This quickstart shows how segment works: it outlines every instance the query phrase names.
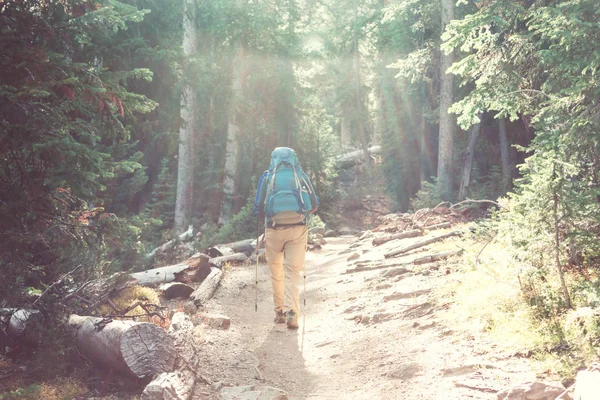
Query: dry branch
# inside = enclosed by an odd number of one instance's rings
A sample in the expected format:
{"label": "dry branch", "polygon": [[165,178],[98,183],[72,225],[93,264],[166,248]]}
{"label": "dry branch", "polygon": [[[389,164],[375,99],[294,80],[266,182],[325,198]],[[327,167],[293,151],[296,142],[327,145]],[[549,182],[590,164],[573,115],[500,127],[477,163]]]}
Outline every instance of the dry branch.
{"label": "dry branch", "polygon": [[442,240],[449,237],[461,235],[461,231],[453,231],[447,233],[418,242],[393,251],[385,254],[385,258],[390,258],[407,252],[416,249]]}

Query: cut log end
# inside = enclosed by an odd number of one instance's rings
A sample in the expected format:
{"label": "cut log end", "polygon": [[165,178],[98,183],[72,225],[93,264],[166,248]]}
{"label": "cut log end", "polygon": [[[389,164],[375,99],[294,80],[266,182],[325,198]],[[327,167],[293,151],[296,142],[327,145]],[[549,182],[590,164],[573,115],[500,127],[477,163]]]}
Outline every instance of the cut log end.
{"label": "cut log end", "polygon": [[172,338],[162,329],[154,324],[130,321],[108,320],[100,318],[71,315],[69,319],[69,325],[75,330],[77,345],[81,353],[92,360],[98,362],[106,367],[140,378],[154,375],[159,373],[173,371],[176,355],[175,347]]}
{"label": "cut log end", "polygon": [[153,324],[147,323],[141,323],[133,326],[124,333],[121,339],[120,349],[124,360],[130,370],[137,376],[141,378],[154,375],[159,373],[172,371],[176,356],[175,348],[172,340],[163,329]]}

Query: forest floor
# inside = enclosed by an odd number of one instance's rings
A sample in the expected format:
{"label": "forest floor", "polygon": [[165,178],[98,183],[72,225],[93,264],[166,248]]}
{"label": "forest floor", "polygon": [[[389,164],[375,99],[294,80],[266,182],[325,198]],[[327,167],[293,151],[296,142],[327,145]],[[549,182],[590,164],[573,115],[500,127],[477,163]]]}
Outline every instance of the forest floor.
{"label": "forest floor", "polygon": [[[307,252],[306,279],[305,305],[298,330],[288,330],[285,324],[274,325],[271,285],[266,264],[258,266],[258,312],[255,312],[255,265],[230,267],[216,295],[207,306],[210,311],[231,317],[230,330],[205,330],[201,358],[197,371],[207,380],[205,385],[197,385],[193,399],[202,399],[221,398],[237,398],[223,396],[224,391],[238,386],[273,387],[285,391],[289,399],[496,399],[498,392],[514,384],[535,380],[529,361],[513,351],[502,350],[487,336],[456,329],[444,314],[451,300],[440,296],[438,289],[446,285],[458,268],[461,256],[441,262],[346,273],[359,262],[383,263],[385,253],[399,246],[398,240],[376,247],[372,246],[370,239],[358,242],[357,237],[328,238],[322,249]],[[458,237],[416,249],[405,256],[392,259],[399,263],[411,261],[417,257],[441,250],[457,249],[464,245]],[[423,239],[419,238],[400,240],[403,246]]]}

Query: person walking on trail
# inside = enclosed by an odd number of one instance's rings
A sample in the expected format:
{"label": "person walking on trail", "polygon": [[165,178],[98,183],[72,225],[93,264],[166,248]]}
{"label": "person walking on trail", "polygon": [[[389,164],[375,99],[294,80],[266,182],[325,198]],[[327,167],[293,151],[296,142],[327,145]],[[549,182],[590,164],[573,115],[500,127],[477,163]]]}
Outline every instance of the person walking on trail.
{"label": "person walking on trail", "polygon": [[308,176],[302,170],[294,150],[287,147],[278,147],[272,151],[269,169],[260,176],[254,207],[254,213],[265,220],[265,253],[270,270],[275,310],[275,323],[286,323],[289,329],[298,329],[298,324],[301,275],[304,268],[308,231],[307,225],[311,214],[315,213],[319,205],[319,199]]}

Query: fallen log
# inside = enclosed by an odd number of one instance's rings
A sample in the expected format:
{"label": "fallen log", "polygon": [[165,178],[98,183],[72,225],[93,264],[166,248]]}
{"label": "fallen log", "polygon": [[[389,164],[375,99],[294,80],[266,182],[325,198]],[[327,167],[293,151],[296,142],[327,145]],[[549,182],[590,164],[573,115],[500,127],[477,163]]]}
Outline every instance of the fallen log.
{"label": "fallen log", "polygon": [[144,286],[149,286],[176,281],[185,283],[194,282],[201,282],[210,272],[209,256],[201,253],[196,253],[187,260],[181,263],[173,265],[166,266],[129,274],[133,279],[137,280],[137,284]]}
{"label": "fallen log", "polygon": [[440,229],[446,229],[451,227],[451,223],[449,222],[446,222],[437,224],[434,225],[426,226],[422,229],[430,231]]}
{"label": "fallen log", "polygon": [[216,246],[219,248],[227,248],[231,249],[235,253],[243,253],[249,256],[255,250],[256,244],[256,239],[247,239],[239,241]]}
{"label": "fallen log", "polygon": [[222,245],[218,245],[220,246],[213,246],[209,248],[208,248],[207,252],[210,258],[214,258],[229,255],[231,255],[235,253],[231,248],[227,247],[222,247]]}
{"label": "fallen log", "polygon": [[378,246],[393,240],[400,239],[411,238],[423,235],[423,231],[419,229],[415,230],[406,231],[402,232],[373,239],[372,244],[374,246]]}
{"label": "fallen log", "polygon": [[195,282],[201,282],[207,277],[210,272],[210,258],[208,255],[201,253],[196,253],[183,263],[189,265],[189,269],[183,271],[175,274],[175,281],[184,283]]}
{"label": "fallen log", "polygon": [[211,267],[211,272],[208,276],[202,283],[191,295],[189,299],[191,301],[197,306],[201,306],[205,304],[214,294],[222,279],[223,275],[223,271],[220,269],[215,267]]}
{"label": "fallen log", "polygon": [[371,266],[367,265],[358,265],[357,267],[346,270],[345,273],[346,274],[361,272],[377,270],[382,269],[391,268],[405,265],[409,265],[413,262],[403,262],[399,263],[395,262],[397,263],[387,263],[376,265]]}
{"label": "fallen log", "polygon": [[440,241],[449,237],[462,235],[460,231],[453,231],[444,234],[421,241],[387,253],[383,256],[386,258],[390,258],[407,252],[436,242]]}
{"label": "fallen log", "polygon": [[344,274],[369,271],[403,266],[408,265],[418,265],[437,261],[448,258],[455,255],[461,254],[463,250],[462,249],[458,250],[452,250],[444,252],[426,255],[421,257],[416,258],[412,261],[400,262],[390,262],[366,264],[363,263],[359,264],[354,268],[346,270]]}
{"label": "fallen log", "polygon": [[[340,169],[344,169],[349,168],[355,165],[363,163],[366,159],[365,151],[361,149],[344,154],[339,157],[336,162],[336,166]],[[381,146],[373,146],[368,149],[368,156],[372,156],[374,154],[379,154],[382,150]]]}
{"label": "fallen log", "polygon": [[172,283],[167,283],[160,286],[159,289],[163,294],[165,298],[169,300],[177,298],[186,299],[194,292],[194,288],[184,283],[178,282],[170,282]]}
{"label": "fallen log", "polygon": [[44,319],[39,310],[29,309],[7,308],[0,310],[0,330],[14,341],[23,342],[29,345],[36,345],[40,342],[42,334],[45,330],[43,323]]}
{"label": "fallen log", "polygon": [[235,254],[218,257],[212,258],[209,261],[210,265],[218,268],[222,268],[226,263],[235,264],[240,264],[246,262],[249,258],[243,253],[235,253]]}
{"label": "fallen log", "polygon": [[156,285],[162,283],[168,283],[174,281],[176,278],[176,274],[180,274],[191,267],[186,263],[181,263],[179,264],[156,268],[131,274],[131,277],[137,280],[138,284],[143,286]]}
{"label": "fallen log", "polygon": [[69,326],[74,330],[77,346],[79,350],[84,356],[105,366],[133,377],[143,378],[166,372],[171,372],[174,366],[176,355],[175,347],[172,339],[165,331],[155,324],[142,322],[126,321],[71,315],[68,321]]}
{"label": "fallen log", "polygon": [[413,261],[413,265],[414,264],[418,265],[428,263],[445,259],[453,256],[461,254],[463,250],[461,249],[459,250],[454,250],[428,255],[418,258]]}

